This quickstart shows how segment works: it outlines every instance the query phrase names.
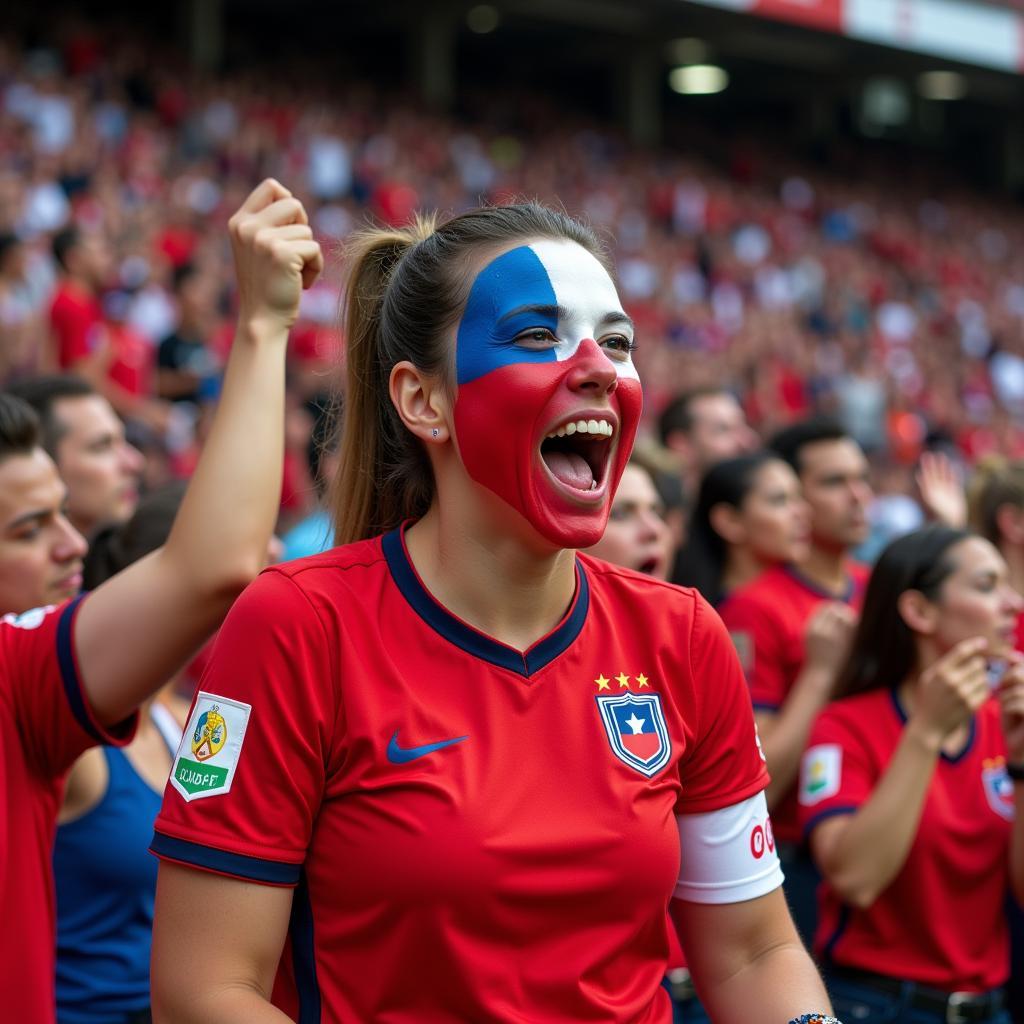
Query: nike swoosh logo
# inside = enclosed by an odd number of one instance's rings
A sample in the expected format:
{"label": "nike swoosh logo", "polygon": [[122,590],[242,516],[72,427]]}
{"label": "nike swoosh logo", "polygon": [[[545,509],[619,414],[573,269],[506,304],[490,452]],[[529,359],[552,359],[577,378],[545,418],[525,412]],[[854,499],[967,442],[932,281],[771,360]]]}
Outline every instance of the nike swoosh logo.
{"label": "nike swoosh logo", "polygon": [[414,747],[402,748],[398,742],[398,730],[396,729],[389,742],[386,754],[388,761],[394,764],[404,764],[420,758],[441,749],[461,742],[469,738],[466,736],[462,736]]}

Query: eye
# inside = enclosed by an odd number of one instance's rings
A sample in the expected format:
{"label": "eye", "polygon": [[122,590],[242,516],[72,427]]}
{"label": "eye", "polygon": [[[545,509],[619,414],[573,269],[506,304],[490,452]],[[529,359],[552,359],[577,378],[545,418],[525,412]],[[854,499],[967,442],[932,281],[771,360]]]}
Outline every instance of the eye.
{"label": "eye", "polygon": [[558,340],[548,328],[536,327],[519,333],[513,340],[514,344],[528,349],[545,349],[557,344]]}
{"label": "eye", "polygon": [[601,339],[600,344],[617,358],[622,359],[627,359],[637,346],[635,341],[624,335],[617,334],[605,337]]}

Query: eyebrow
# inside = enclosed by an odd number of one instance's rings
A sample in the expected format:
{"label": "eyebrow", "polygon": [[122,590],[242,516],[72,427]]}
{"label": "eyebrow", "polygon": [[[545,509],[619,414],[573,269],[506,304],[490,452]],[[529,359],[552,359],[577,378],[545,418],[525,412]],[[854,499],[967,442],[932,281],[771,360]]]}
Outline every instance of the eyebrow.
{"label": "eyebrow", "polygon": [[24,514],[7,524],[4,528],[6,531],[15,530],[36,520],[44,520],[52,514],[52,510],[48,509],[36,510]]}
{"label": "eyebrow", "polygon": [[[571,315],[566,307],[556,304],[527,304],[515,308],[502,315],[497,322],[501,324],[523,314],[535,314],[558,320],[568,320]],[[624,324],[635,330],[634,321],[625,312],[619,311],[608,312],[598,320],[596,327],[602,327],[617,324]]]}

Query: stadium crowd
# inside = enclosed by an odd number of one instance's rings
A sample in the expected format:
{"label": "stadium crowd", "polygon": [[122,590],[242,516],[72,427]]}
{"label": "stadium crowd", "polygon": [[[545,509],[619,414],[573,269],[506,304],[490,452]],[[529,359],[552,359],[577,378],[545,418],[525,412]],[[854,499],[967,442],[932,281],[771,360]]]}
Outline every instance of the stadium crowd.
{"label": "stadium crowd", "polygon": [[[1000,1022],[1009,955],[1002,903],[1018,880],[1003,858],[985,866],[984,893],[937,871],[933,884],[977,901],[973,931],[947,907],[929,961],[907,934],[929,920],[928,891],[888,887],[905,863],[928,863],[911,828],[897,852],[852,882],[849,864],[893,828],[870,797],[881,776],[907,808],[970,747],[987,767],[1008,761],[988,688],[1017,671],[1024,629],[995,657],[946,624],[940,594],[948,579],[982,573],[1000,595],[977,629],[1017,628],[1024,574],[1024,485],[1024,214],[1008,201],[988,200],[913,164],[895,182],[882,161],[847,161],[841,172],[802,162],[766,138],[731,145],[709,133],[682,148],[640,153],[607,127],[527,93],[469,101],[460,116],[443,116],[362,82],[335,83],[325,71],[301,77],[257,68],[208,78],[139,38],[95,33],[71,23],[57,44],[32,50],[15,38],[0,39],[0,389],[23,397],[39,416],[40,439],[67,485],[69,526],[57,563],[75,567],[85,554],[77,535],[139,552],[113,558],[98,582],[162,542],[174,510],[161,509],[163,535],[148,544],[109,535],[132,521],[140,496],[192,476],[218,406],[240,302],[224,225],[258,181],[270,175],[294,189],[328,258],[324,275],[304,292],[289,340],[280,529],[286,560],[329,547],[331,525],[321,498],[334,466],[333,396],[345,394],[341,309],[345,238],[368,221],[402,227],[420,210],[460,211],[530,196],[581,217],[608,237],[623,307],[636,323],[636,363],[646,398],[641,436],[596,555],[652,575],[696,586],[719,610],[741,657],[773,782],[767,791],[795,923],[833,972],[825,977],[850,1019],[928,1021],[948,988],[971,992],[964,1020]],[[929,768],[907,763],[898,784],[882,771],[841,792],[829,751],[858,742],[856,727],[826,711],[838,679],[859,710],[874,685],[862,648],[893,643],[880,626],[904,591],[936,606],[935,621],[918,607],[899,640],[931,681],[897,707],[931,746]],[[1013,786],[996,779],[989,795],[1001,817],[972,832],[1005,851]],[[76,1001],[95,997],[72,963],[64,978],[66,1024],[93,1020]],[[706,1020],[684,970],[674,972],[678,1020]],[[895,725],[878,750],[853,750],[857,763],[892,757],[902,734]],[[891,993],[873,984],[895,962],[913,988]],[[83,581],[72,571],[40,603],[72,598]],[[207,659],[202,655],[178,683],[176,698],[189,698]],[[873,593],[867,568],[883,551],[880,583]],[[153,763],[166,774],[165,721]],[[850,932],[841,917],[844,903],[862,912]],[[2,612],[23,612],[21,593],[11,593]],[[860,675],[844,663],[850,650],[861,653]],[[976,713],[986,747],[971,748]],[[912,538],[893,556],[888,541],[904,533]],[[57,877],[74,875],[74,846]],[[948,696],[970,674],[970,695]]]}

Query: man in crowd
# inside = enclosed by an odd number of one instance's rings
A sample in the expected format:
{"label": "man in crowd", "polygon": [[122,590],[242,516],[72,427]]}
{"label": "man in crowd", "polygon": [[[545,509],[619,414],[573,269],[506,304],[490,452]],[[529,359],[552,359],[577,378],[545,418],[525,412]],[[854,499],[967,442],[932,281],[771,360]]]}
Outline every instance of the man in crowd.
{"label": "man in crowd", "polygon": [[88,538],[102,525],[127,520],[135,510],[144,459],[141,453],[126,440],[124,426],[107,400],[83,379],[67,373],[27,379],[9,390],[27,402],[36,411],[41,423],[43,448],[54,461],[67,490],[66,512],[72,526]]}
{"label": "man in crowd", "polygon": [[61,370],[74,372],[88,381],[104,396],[119,415],[140,421],[160,433],[167,429],[169,412],[167,404],[149,395],[146,373],[140,372],[140,341],[135,333],[116,321],[108,324],[105,319],[102,296],[113,280],[113,255],[101,233],[70,226],[58,232],[53,241],[53,255],[62,273],[49,311],[56,364]]}
{"label": "man in crowd", "polygon": [[743,410],[733,393],[722,387],[707,387],[685,392],[671,401],[659,418],[659,430],[662,443],[675,457],[687,495],[694,495],[705,472],[714,464],[756,449],[759,442],[756,432],[749,425]]}

